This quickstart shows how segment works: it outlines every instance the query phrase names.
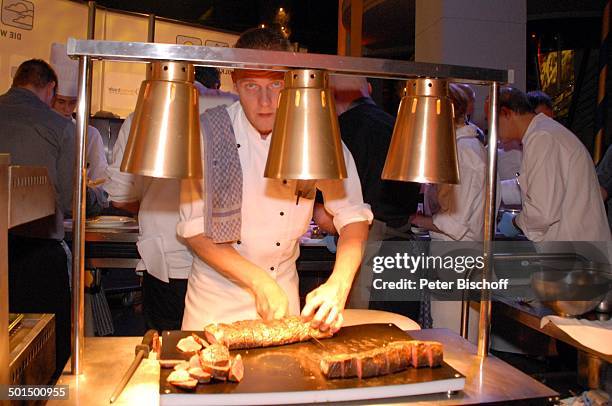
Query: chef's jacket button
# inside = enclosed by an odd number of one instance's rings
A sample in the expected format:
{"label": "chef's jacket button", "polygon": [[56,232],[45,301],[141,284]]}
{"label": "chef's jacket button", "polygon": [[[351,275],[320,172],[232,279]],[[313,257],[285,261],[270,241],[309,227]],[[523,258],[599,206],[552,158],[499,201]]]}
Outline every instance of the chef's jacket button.
{"label": "chef's jacket button", "polygon": [[237,148],[240,148],[241,145],[239,144],[237,144]]}
{"label": "chef's jacket button", "polygon": [[280,216],[284,216],[284,212],[282,211],[278,214],[280,214]]}
{"label": "chef's jacket button", "polygon": [[276,246],[280,246],[281,245],[280,242],[276,242]]}
{"label": "chef's jacket button", "polygon": [[275,268],[274,267],[270,267],[270,270],[273,271],[274,271]]}
{"label": "chef's jacket button", "polygon": [[239,240],[237,240],[237,244],[241,244],[241,241]]}

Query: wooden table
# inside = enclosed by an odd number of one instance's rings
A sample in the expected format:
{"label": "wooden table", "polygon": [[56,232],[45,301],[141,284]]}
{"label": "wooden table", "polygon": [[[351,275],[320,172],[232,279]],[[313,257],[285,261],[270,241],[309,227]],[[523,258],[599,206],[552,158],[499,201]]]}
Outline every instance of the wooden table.
{"label": "wooden table", "polygon": [[[504,404],[529,401],[529,404],[552,404],[558,400],[558,394],[549,388],[494,356],[481,360],[476,356],[476,347],[448,329],[429,329],[409,332],[416,339],[441,341],[444,345],[446,362],[466,376],[466,383],[463,391],[451,394],[440,394],[376,400],[376,403],[387,404],[449,405],[499,403]],[[108,338],[86,337],[84,359],[84,374],[78,377],[66,374],[61,377],[58,384],[67,384],[70,388],[70,404],[87,405],[106,405],[116,384],[133,359],[135,345],[139,343],[141,338],[137,337],[126,337]],[[159,403],[159,370],[155,361],[145,360],[116,403],[120,405],[154,405]],[[49,401],[49,405],[66,405],[55,401]],[[341,402],[345,404],[363,404],[363,402]]]}

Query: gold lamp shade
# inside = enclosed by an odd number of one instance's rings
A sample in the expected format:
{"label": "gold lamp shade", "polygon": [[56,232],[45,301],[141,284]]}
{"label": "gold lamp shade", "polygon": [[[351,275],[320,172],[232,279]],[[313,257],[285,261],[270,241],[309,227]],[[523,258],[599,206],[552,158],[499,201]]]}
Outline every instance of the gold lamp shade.
{"label": "gold lamp shade", "polygon": [[200,145],[200,131],[198,105],[198,92],[194,84],[194,66],[186,63],[165,61],[150,63],[147,67],[147,78],[141,85],[127,145],[121,165],[121,171],[161,178],[202,178],[202,167]]}
{"label": "gold lamp shade", "polygon": [[305,69],[288,71],[285,76],[285,86],[280,95],[278,108],[272,134],[271,143],[265,169],[264,176],[269,178],[306,180],[321,179],[344,179],[347,175],[334,100],[328,86],[329,81],[327,71]]}
{"label": "gold lamp shade", "polygon": [[401,101],[393,134],[382,175],[383,179],[392,180],[409,181],[421,183],[436,183],[459,184],[459,175],[454,120],[454,111],[452,102],[448,95],[448,85],[445,80],[435,79],[417,79],[407,81],[405,94]]}

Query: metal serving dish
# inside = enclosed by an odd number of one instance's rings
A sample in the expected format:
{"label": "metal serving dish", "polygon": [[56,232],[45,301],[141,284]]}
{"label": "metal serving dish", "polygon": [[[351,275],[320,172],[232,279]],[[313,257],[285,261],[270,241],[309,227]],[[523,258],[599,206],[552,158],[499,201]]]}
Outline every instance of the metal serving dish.
{"label": "metal serving dish", "polygon": [[538,271],[532,274],[531,285],[539,299],[556,313],[562,316],[578,316],[595,309],[612,287],[610,276],[599,271],[588,269],[577,269],[569,271],[549,270]]}

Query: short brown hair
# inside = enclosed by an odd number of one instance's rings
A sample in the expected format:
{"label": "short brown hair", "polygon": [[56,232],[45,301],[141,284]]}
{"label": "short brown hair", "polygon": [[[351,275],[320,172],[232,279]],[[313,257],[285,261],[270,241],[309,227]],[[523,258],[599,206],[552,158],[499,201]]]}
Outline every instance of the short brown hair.
{"label": "short brown hair", "polygon": [[533,113],[533,107],[530,102],[526,94],[522,91],[516,88],[510,86],[500,87],[499,105],[500,109],[504,107],[518,114]]}
{"label": "short brown hair", "polygon": [[241,48],[267,50],[280,51],[293,51],[290,43],[280,31],[270,28],[254,27],[242,33],[236,43],[234,48]]}
{"label": "short brown hair", "polygon": [[46,62],[40,59],[31,59],[24,62],[19,66],[13,79],[12,87],[21,87],[29,85],[39,89],[43,88],[53,81],[57,88],[58,79],[56,74],[52,67]]}
{"label": "short brown hair", "polygon": [[451,83],[449,86],[449,95],[454,106],[455,120],[455,124],[464,124],[468,105],[468,97],[463,89],[457,84]]}

